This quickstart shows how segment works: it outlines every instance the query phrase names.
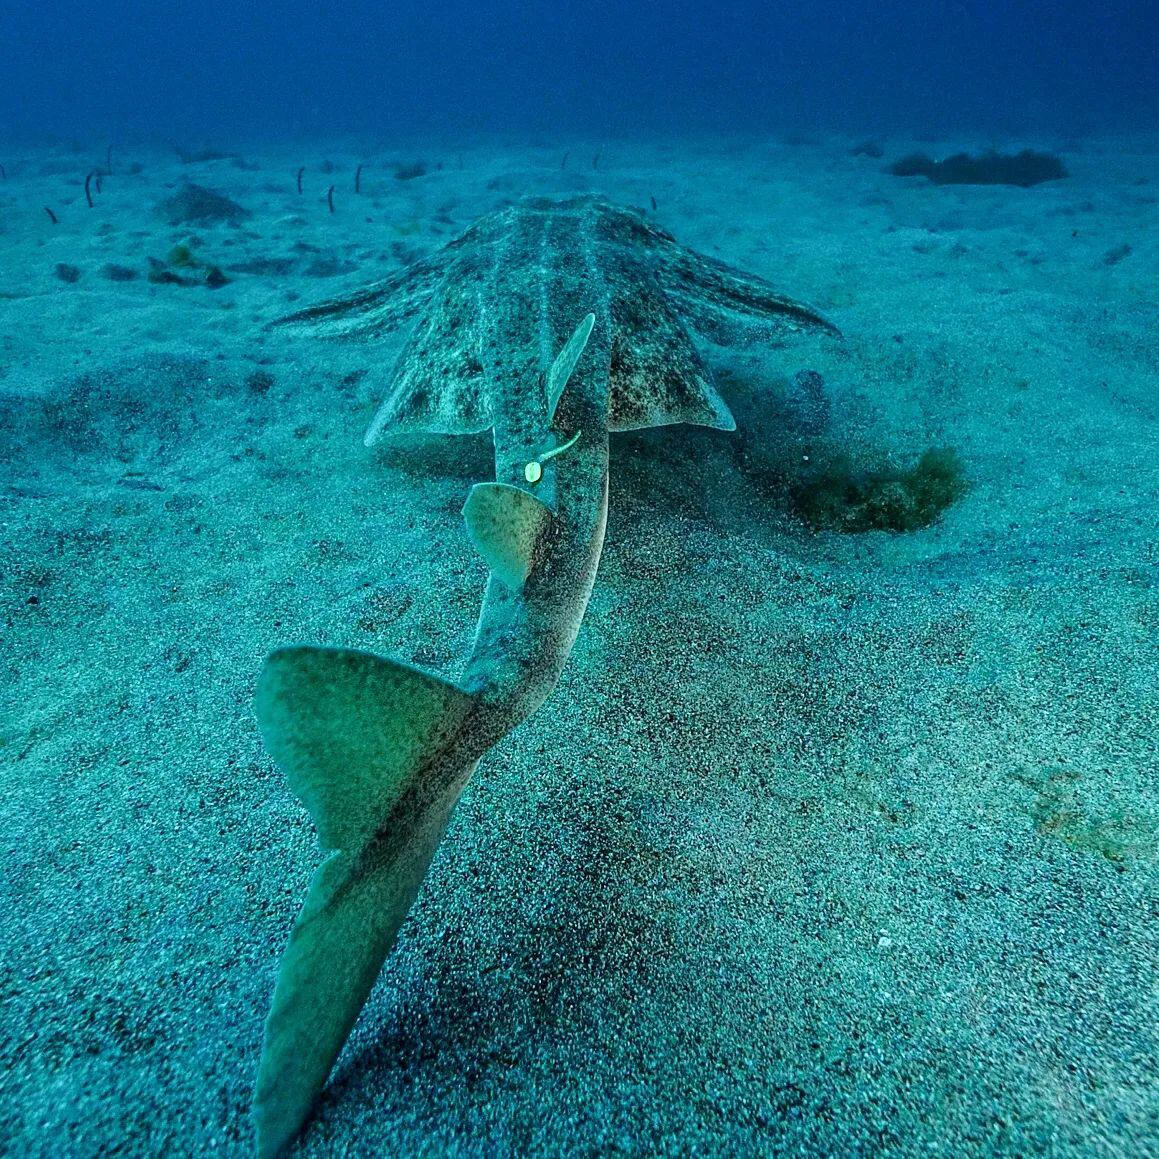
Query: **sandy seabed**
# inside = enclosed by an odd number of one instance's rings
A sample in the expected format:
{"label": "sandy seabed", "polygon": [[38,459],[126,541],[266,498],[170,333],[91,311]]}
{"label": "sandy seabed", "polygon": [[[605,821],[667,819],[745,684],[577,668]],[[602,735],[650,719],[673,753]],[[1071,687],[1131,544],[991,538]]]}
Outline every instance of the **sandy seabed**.
{"label": "sandy seabed", "polygon": [[[643,209],[682,243],[757,273],[831,316],[846,338],[710,353],[740,426],[735,434],[675,428],[614,437],[608,543],[579,644],[552,699],[482,764],[301,1146],[301,1155],[1138,1155],[1159,1151],[1159,230],[1159,143],[1134,139],[1065,142],[1066,179],[1030,188],[932,186],[884,172],[913,142],[887,140],[881,160],[852,151],[855,140],[696,140],[595,145],[549,141],[375,150],[334,142],[238,147],[238,155],[186,163],[159,149],[119,147],[90,209],[82,185],[106,156],[55,147],[15,149],[0,185],[0,739],[4,922],[0,938],[0,1151],[21,1156],[247,1153],[252,1139],[248,1108],[277,961],[318,856],[311,822],[261,748],[249,705],[255,674],[272,646],[303,641],[371,648],[452,674],[468,647],[486,575],[458,514],[469,486],[490,471],[487,437],[413,440],[368,452],[361,443],[393,354],[373,346],[324,346],[262,330],[278,314],[383,277],[516,197],[593,191]],[[903,533],[813,531],[791,500],[807,456],[840,448],[858,462],[910,464],[930,445],[956,448],[969,489],[931,528]],[[234,198],[250,215],[232,224],[171,226],[155,208],[189,180]],[[792,374],[807,367],[824,376],[827,427],[796,412]],[[921,146],[939,154],[979,145],[966,139]],[[427,173],[399,180],[394,167],[423,159]],[[150,281],[166,269],[194,285]]]}

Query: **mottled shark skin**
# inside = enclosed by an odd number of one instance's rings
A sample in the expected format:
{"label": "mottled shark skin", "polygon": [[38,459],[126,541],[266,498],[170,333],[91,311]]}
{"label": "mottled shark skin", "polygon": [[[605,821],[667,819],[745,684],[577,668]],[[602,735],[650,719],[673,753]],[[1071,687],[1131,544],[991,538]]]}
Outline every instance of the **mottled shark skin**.
{"label": "mottled shark skin", "polygon": [[604,538],[608,493],[609,431],[684,422],[732,430],[735,424],[684,324],[715,340],[754,324],[767,344],[804,332],[835,331],[820,315],[757,278],[682,248],[640,214],[585,197],[559,202],[534,200],[488,215],[441,250],[360,293],[297,312],[279,323],[311,336],[370,340],[409,324],[415,327],[392,372],[388,394],[366,437],[367,444],[392,431],[494,432],[496,481],[473,486],[464,509],[467,531],[491,569],[472,650],[456,682],[368,652],[304,646],[282,649],[269,656],[258,682],[254,708],[268,749],[311,814],[327,857],[314,876],[282,961],[266,1031],[254,1102],[258,1153],[267,1157],[281,1152],[301,1130],[392,946],[462,792],[481,757],[541,705],[554,687],[573,645],[590,597]]}

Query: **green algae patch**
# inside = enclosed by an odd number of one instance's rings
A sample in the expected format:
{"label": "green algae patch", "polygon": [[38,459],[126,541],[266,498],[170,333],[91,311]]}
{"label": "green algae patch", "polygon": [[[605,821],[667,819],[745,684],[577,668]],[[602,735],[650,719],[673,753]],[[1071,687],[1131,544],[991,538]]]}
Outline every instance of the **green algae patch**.
{"label": "green algae patch", "polygon": [[196,254],[191,244],[181,243],[172,247],[164,261],[149,257],[150,268],[148,279],[151,284],[164,285],[194,286],[203,285],[211,289],[218,289],[230,282],[220,267],[207,262]]}
{"label": "green algae patch", "polygon": [[191,247],[187,244],[178,244],[171,249],[168,256],[168,263],[172,266],[180,268],[195,268],[202,265],[201,261],[195,256]]}
{"label": "green algae patch", "polygon": [[1092,795],[1082,784],[1083,779],[1078,772],[1068,770],[1052,775],[1044,785],[1034,785],[1038,794],[1029,811],[1037,834],[1060,841],[1076,852],[1098,855],[1115,864],[1141,858],[1153,859],[1159,849],[1152,823],[1121,809],[1099,809],[1095,801],[1085,800]]}
{"label": "green algae patch", "polygon": [[890,466],[860,468],[846,453],[823,459],[804,475],[793,492],[793,503],[798,513],[814,530],[833,530],[850,533],[883,530],[901,532],[917,530],[932,525],[948,507],[966,493],[965,473],[958,454],[949,447],[927,449],[915,465],[907,469]]}

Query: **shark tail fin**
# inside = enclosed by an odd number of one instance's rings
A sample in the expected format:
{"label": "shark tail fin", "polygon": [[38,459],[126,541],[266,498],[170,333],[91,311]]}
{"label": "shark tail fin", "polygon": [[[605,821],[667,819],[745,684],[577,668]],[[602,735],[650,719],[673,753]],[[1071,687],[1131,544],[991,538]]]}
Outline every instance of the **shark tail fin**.
{"label": "shark tail fin", "polygon": [[354,650],[301,647],[278,650],[269,657],[259,679],[254,706],[265,744],[315,821],[321,845],[331,853],[315,873],[280,966],[253,1100],[258,1156],[276,1157],[292,1142],[306,1120],[366,1000],[420,886],[474,761],[454,770],[446,752],[474,703],[472,697],[451,683],[404,664]]}

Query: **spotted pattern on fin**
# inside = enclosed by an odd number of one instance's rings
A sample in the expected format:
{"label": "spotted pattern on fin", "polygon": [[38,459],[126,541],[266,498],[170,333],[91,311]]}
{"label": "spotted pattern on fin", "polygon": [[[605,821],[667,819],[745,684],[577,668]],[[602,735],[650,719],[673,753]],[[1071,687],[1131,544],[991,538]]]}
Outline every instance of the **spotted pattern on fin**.
{"label": "spotted pattern on fin", "polygon": [[[682,247],[637,211],[614,207],[590,195],[561,201],[532,199],[483,217],[455,241],[386,280],[353,295],[303,310],[281,321],[304,333],[311,328],[321,337],[370,338],[418,319],[418,325],[392,371],[385,400],[365,438],[369,444],[385,433],[404,431],[459,433],[481,431],[493,425],[500,410],[512,413],[515,391],[542,398],[545,377],[559,344],[577,323],[574,310],[564,320],[547,317],[562,302],[583,301],[583,308],[608,324],[608,428],[614,430],[681,422],[732,429],[735,425],[687,327],[718,342],[732,342],[754,325],[769,344],[799,331],[835,332],[835,328],[814,310],[777,292],[768,282]],[[513,334],[510,319],[526,317],[526,325]]]}
{"label": "spotted pattern on fin", "polygon": [[613,335],[610,372],[611,383],[608,426],[613,431],[683,423],[735,430],[735,423],[726,404],[713,387],[704,361],[663,293],[654,284],[641,280],[634,295],[617,297],[612,307]]}

